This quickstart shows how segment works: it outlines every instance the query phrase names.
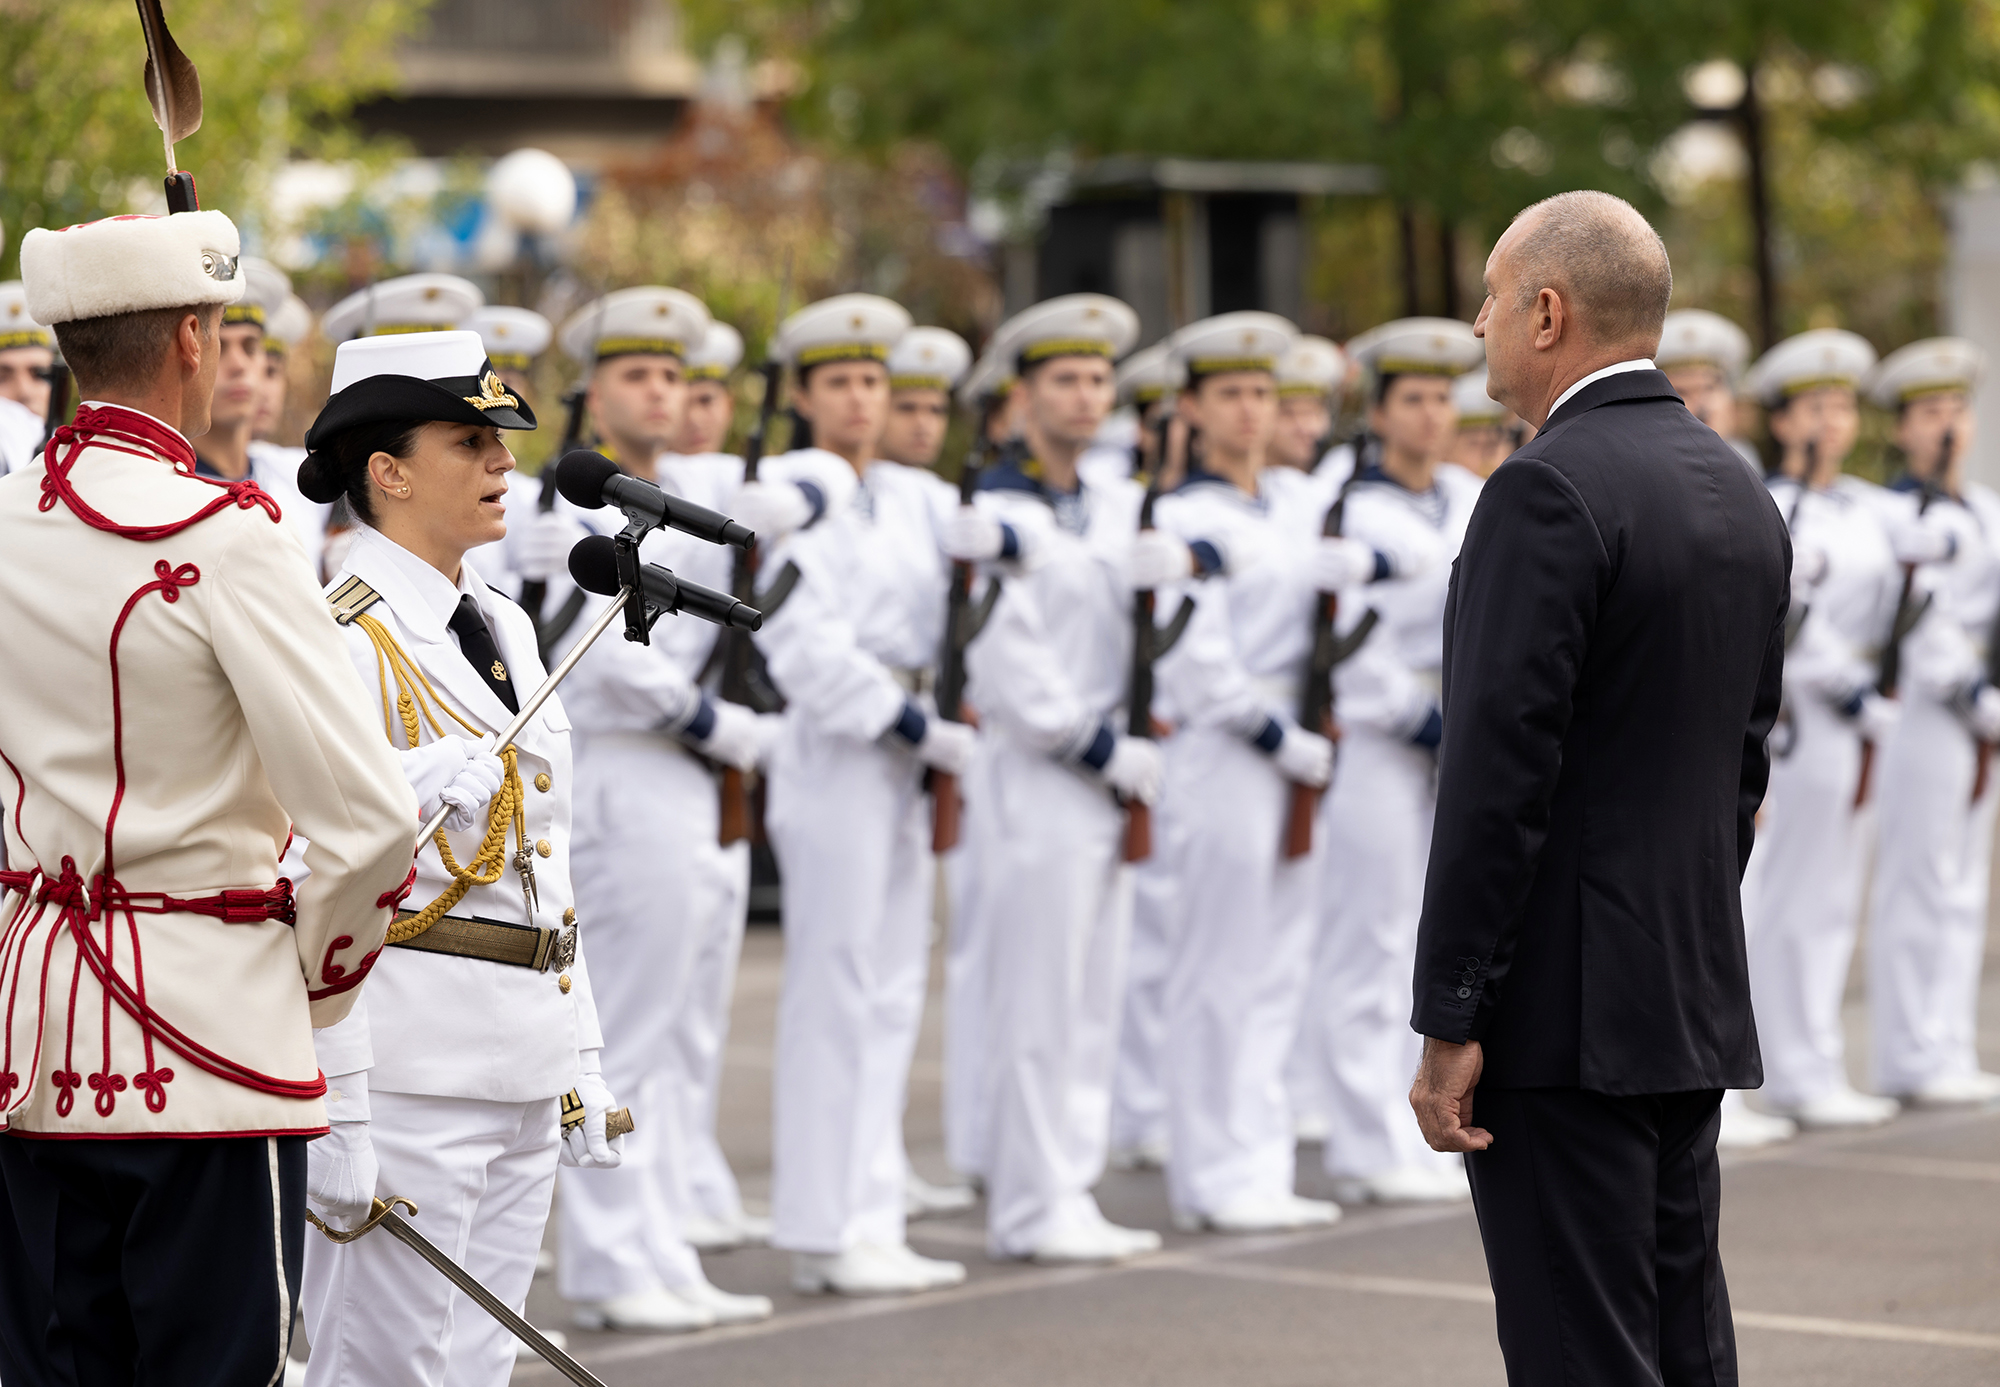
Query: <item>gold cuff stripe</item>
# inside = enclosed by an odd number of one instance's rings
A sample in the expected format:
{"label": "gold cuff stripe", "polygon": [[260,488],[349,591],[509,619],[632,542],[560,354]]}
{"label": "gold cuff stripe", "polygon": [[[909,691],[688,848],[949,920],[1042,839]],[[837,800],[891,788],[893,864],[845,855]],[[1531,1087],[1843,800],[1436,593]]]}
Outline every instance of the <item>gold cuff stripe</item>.
{"label": "gold cuff stripe", "polygon": [[1065,338],[1033,343],[1022,349],[1018,357],[1023,364],[1033,364],[1059,356],[1078,355],[1102,357],[1108,359],[1114,355],[1111,342],[1101,339],[1079,338]]}
{"label": "gold cuff stripe", "polygon": [[629,354],[666,355],[684,359],[686,354],[684,344],[678,340],[658,337],[625,336],[599,338],[596,347],[596,359],[600,362],[612,357]]}
{"label": "gold cuff stripe", "polygon": [[838,361],[886,361],[889,351],[887,344],[866,342],[849,342],[823,345],[799,350],[795,364],[799,367],[806,367]]}

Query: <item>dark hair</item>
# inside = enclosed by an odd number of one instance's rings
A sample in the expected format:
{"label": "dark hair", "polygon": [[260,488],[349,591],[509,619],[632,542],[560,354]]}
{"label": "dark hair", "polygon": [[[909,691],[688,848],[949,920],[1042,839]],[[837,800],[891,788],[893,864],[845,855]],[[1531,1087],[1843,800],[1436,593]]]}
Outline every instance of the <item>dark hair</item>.
{"label": "dark hair", "polygon": [[801,450],[815,447],[811,423],[794,408],[788,410],[791,423],[788,447],[793,450]]}
{"label": "dark hair", "polygon": [[86,399],[98,388],[128,389],[149,383],[163,358],[172,348],[182,320],[190,314],[197,316],[204,340],[214,333],[224,305],[208,304],[146,310],[69,321],[52,327],[64,357]]}
{"label": "dark hair", "polygon": [[372,526],[377,520],[368,465],[373,454],[381,451],[399,459],[408,458],[414,450],[416,436],[429,420],[386,420],[360,424],[333,436],[301,461],[297,482],[302,493],[315,503],[330,504],[344,497],[358,519]]}

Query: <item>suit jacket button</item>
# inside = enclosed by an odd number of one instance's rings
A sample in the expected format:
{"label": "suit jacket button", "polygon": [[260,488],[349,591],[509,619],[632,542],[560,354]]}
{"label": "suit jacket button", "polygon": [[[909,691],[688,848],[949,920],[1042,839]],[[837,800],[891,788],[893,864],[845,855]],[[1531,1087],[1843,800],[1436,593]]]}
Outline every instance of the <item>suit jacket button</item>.
{"label": "suit jacket button", "polygon": [[535,845],[535,849],[538,854],[545,858],[549,857],[553,850],[552,845],[549,840],[543,839],[537,841]]}
{"label": "suit jacket button", "polygon": [[1469,999],[1471,995],[1471,988],[1462,986],[1456,990],[1458,998],[1463,999]]}

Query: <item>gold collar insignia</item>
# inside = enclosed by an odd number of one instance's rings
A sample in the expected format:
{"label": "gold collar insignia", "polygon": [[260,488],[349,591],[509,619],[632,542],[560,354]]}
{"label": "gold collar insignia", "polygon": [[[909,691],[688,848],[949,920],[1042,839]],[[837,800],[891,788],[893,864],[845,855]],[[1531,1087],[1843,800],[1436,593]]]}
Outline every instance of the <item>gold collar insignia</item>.
{"label": "gold collar insignia", "polygon": [[502,407],[518,408],[518,400],[504,389],[503,383],[496,371],[487,370],[480,383],[482,393],[478,396],[461,397],[471,404],[484,411]]}

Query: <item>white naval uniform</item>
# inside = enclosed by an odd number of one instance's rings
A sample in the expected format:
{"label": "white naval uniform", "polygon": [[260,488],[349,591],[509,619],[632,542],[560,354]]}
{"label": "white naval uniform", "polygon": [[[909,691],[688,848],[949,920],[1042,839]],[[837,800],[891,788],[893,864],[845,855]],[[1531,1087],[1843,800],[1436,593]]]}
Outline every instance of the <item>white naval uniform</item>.
{"label": "white naval uniform", "polygon": [[1082,757],[1096,745],[1104,755],[1120,732],[1131,646],[1132,590],[1126,576],[1143,490],[1130,479],[1084,480],[1074,497],[1050,494],[1011,466],[986,479],[979,507],[1014,530],[1021,549],[986,627],[968,651],[969,700],[980,712],[982,736],[967,819],[973,886],[965,902],[984,945],[984,1090],[976,1098],[987,1110],[988,1249],[996,1256],[1027,1256],[1058,1233],[1104,1222],[1090,1191],[1103,1172],[1131,902],[1131,875],[1122,862],[1124,811]]}
{"label": "white naval uniform", "polygon": [[[1815,550],[1826,555],[1825,574],[1811,594],[1808,614],[1785,658],[1785,707],[1773,736],[1770,781],[1743,889],[1751,983],[1765,1074],[1764,1093],[1775,1106],[1790,1107],[1848,1089],[1840,1008],[1858,925],[1862,878],[1872,806],[1855,807],[1863,751],[1857,724],[1840,707],[1873,686],[1876,654],[1893,618],[1901,578],[1868,483],[1843,476],[1828,490],[1809,490],[1791,525],[1795,551]],[[1799,484],[1779,478],[1771,486],[1780,514],[1793,517]]]}
{"label": "white naval uniform", "polygon": [[[1978,991],[1984,954],[1995,809],[1994,774],[1977,801],[1972,800],[1980,751],[1962,712],[1965,692],[1984,678],[1988,644],[2000,598],[2000,494],[1973,483],[1959,502],[1939,497],[1928,509],[1923,523],[1951,534],[1956,546],[1951,558],[1919,569],[1920,590],[1934,593],[1933,604],[1904,642],[1899,692],[1904,715],[1878,756],[1879,838],[1869,923],[1868,966],[1873,1072],[1878,1092],[1908,1095],[1934,1080],[1967,1077],[1980,1071],[1976,1042]],[[1892,502],[1906,517],[1916,512],[1913,493],[1898,493]]]}
{"label": "white naval uniform", "polygon": [[937,658],[943,634],[947,564],[938,545],[941,528],[958,504],[955,491],[931,473],[882,461],[871,463],[857,489],[852,468],[829,453],[808,449],[767,462],[772,480],[807,476],[827,495],[825,518],[774,546],[767,560],[767,583],[794,562],[801,580],[757,635],[774,682],[788,701],[786,725],[769,757],[766,822],[785,884],[785,966],[776,1042],[772,1207],[775,1246],[832,1255],[862,1244],[903,1245],[907,1169],[900,1135],[908,1072],[922,1011],[934,884],[929,801],[923,792],[923,766],[891,730],[915,696]]}
{"label": "white naval uniform", "polygon": [[0,397],[0,476],[37,465],[46,421],[25,406],[10,398]]}
{"label": "white naval uniform", "polygon": [[316,578],[322,577],[321,563],[325,541],[325,526],[333,506],[310,501],[298,490],[298,469],[308,452],[303,448],[289,447],[266,441],[251,441],[248,450],[251,466],[250,475],[264,489],[280,499],[288,527],[306,553]]}
{"label": "white naval uniform", "polygon": [[[558,1098],[579,1083],[579,1054],[603,1046],[582,948],[562,973],[392,946],[382,950],[362,1008],[315,1037],[322,1069],[333,1078],[367,1070],[370,1133],[379,1165],[378,1193],[408,1195],[419,1207],[412,1224],[517,1311],[525,1304],[554,1188],[559,1151]],[[312,1350],[306,1380],[313,1385],[425,1382],[433,1387],[488,1387],[508,1381],[514,1362],[513,1340],[505,1329],[399,1244],[376,1235],[343,1246],[309,1236],[301,1301]],[[376,531],[363,526],[334,586],[357,576],[382,597],[366,613],[382,622],[443,701],[480,731],[471,733],[440,711],[442,735],[474,739],[504,727],[514,716],[463,656],[447,623],[462,594],[475,598],[522,700],[545,678],[526,614],[486,586],[468,562],[457,584]],[[562,930],[570,909],[571,767],[569,724],[559,698],[551,697],[515,740],[538,898],[532,911],[511,858],[496,883],[473,886],[448,914]],[[349,659],[371,693],[372,738],[384,737],[376,651],[359,623],[343,627]],[[418,909],[441,895],[450,880],[434,847],[425,845],[407,909]],[[487,830],[484,812],[472,829],[448,835],[457,861],[470,862]],[[395,746],[404,744],[403,729],[390,709]]]}
{"label": "white naval uniform", "polygon": [[1412,975],[1435,805],[1436,752],[1414,740],[1436,718],[1440,706],[1443,620],[1451,569],[1482,486],[1478,479],[1461,468],[1441,463],[1430,492],[1415,494],[1373,469],[1348,490],[1342,533],[1389,554],[1430,551],[1430,560],[1410,577],[1390,579],[1341,593],[1338,629],[1345,636],[1373,609],[1379,619],[1362,646],[1334,672],[1340,756],[1316,826],[1326,838],[1312,984],[1299,1038],[1305,1083],[1327,1121],[1324,1167],[1332,1177],[1366,1178],[1401,1169],[1445,1169],[1458,1162],[1427,1147],[1407,1098],[1422,1042],[1409,1026]]}

